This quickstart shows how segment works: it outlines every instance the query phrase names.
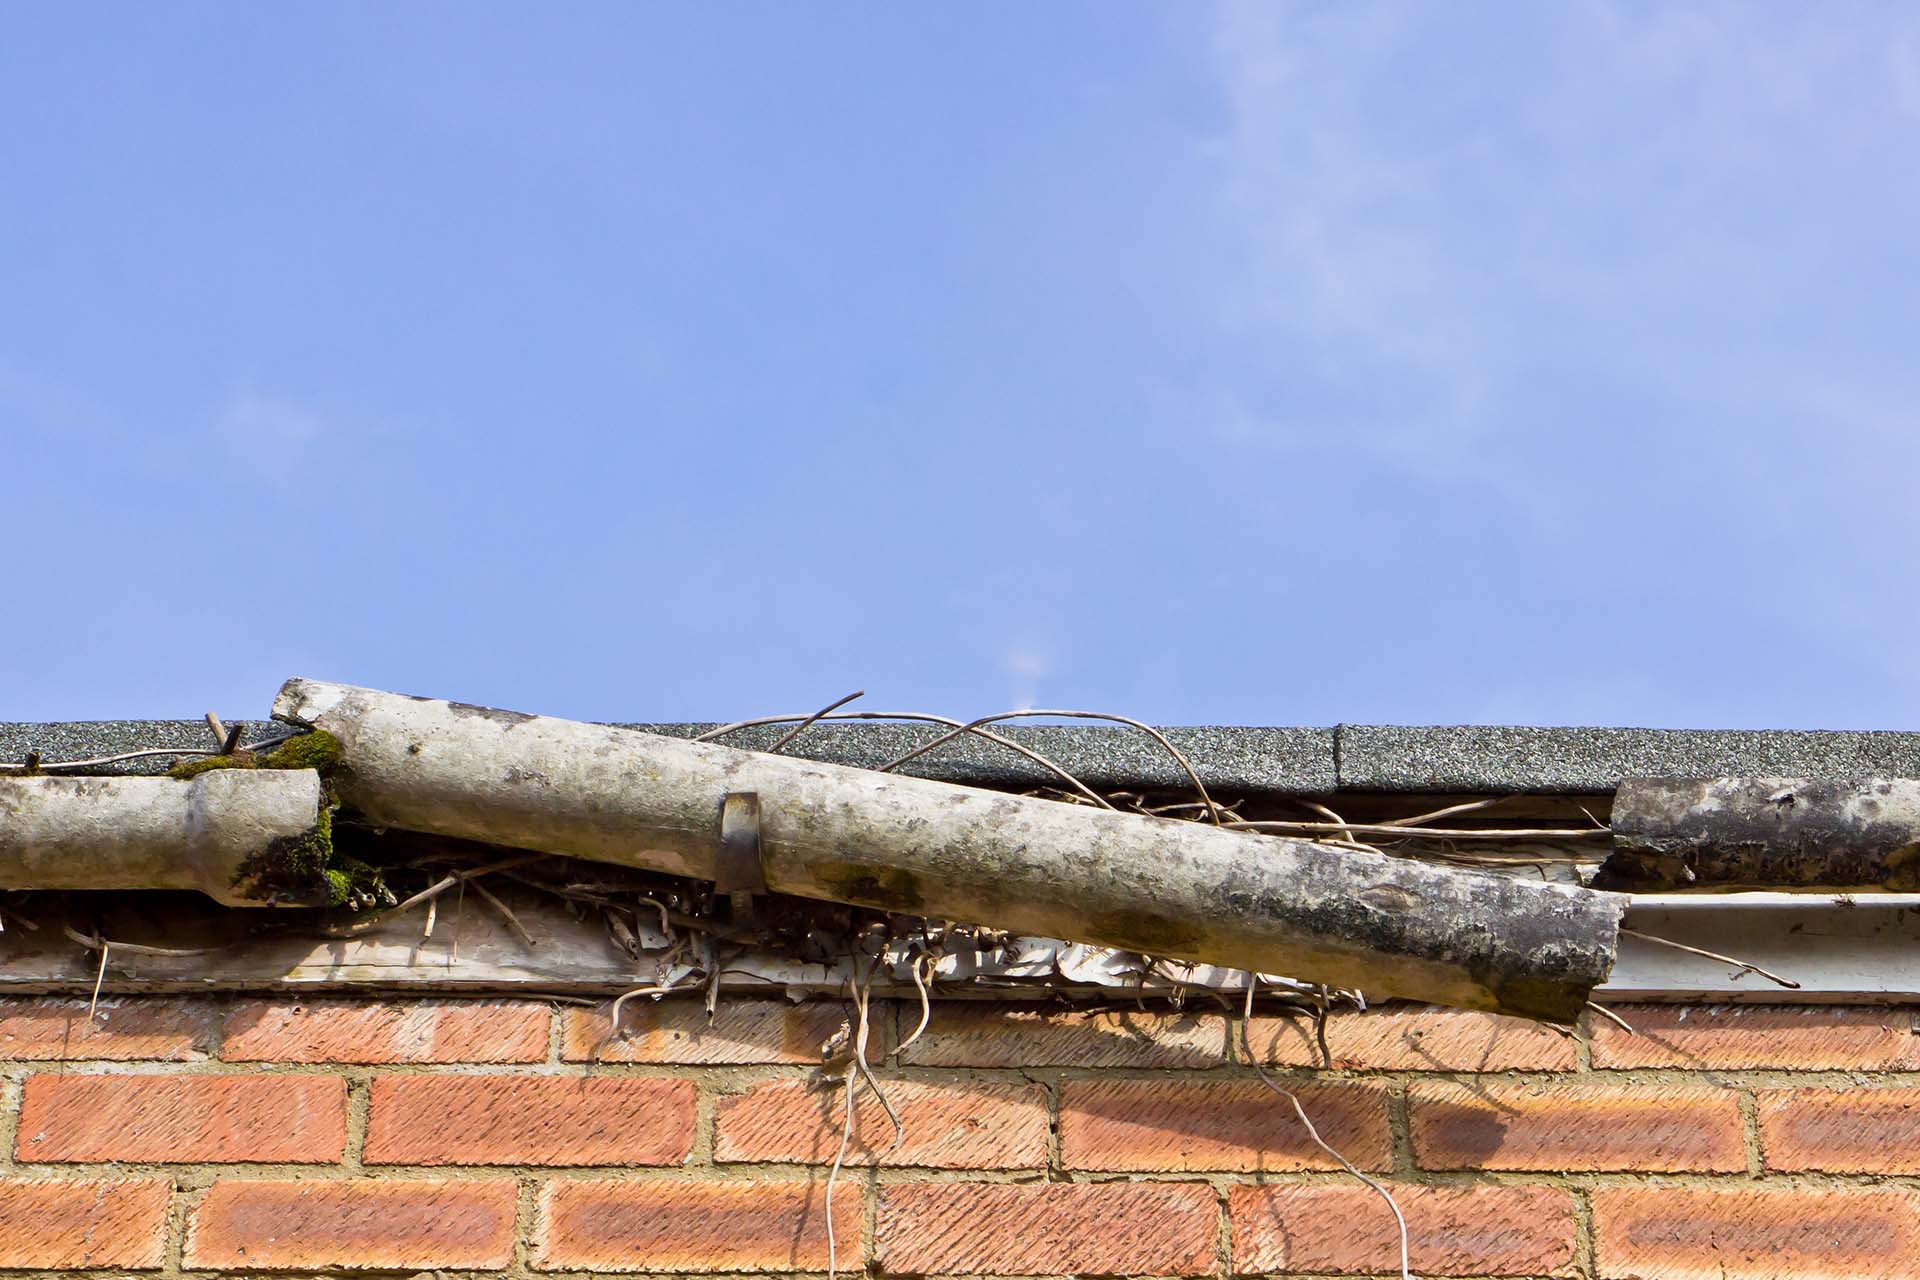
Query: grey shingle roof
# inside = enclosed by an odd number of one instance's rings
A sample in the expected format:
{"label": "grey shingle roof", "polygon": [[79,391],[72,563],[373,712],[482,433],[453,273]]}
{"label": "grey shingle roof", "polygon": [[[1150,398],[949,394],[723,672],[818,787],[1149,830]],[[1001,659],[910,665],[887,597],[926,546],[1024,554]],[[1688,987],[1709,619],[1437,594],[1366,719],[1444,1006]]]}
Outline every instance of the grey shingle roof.
{"label": "grey shingle roof", "polygon": [[1751,775],[1774,776],[1853,777],[1869,775],[1920,777],[1920,732],[1666,730],[1594,728],[1342,726],[1338,735],[1338,775],[1343,789],[1380,791],[1557,792],[1608,791],[1626,777]]}
{"label": "grey shingle roof", "polygon": [[[1920,733],[1672,730],[1458,726],[1404,727],[1350,725],[1338,727],[1183,727],[1164,731],[1188,754],[1209,786],[1226,793],[1322,794],[1336,790],[1407,792],[1605,792],[1628,776],[1787,775],[1842,777],[1869,774],[1920,777]],[[1040,752],[1098,788],[1178,788],[1185,780],[1173,761],[1147,737],[1122,726],[1000,726],[996,730]],[[203,721],[0,722],[0,760],[17,761],[36,748],[50,761],[90,758],[155,747],[207,747],[212,737]],[[936,727],[887,723],[814,726],[786,750],[812,758],[859,766],[879,765],[944,731]],[[1052,775],[1023,758],[984,741],[961,739],[911,763],[904,771],[958,782],[1022,788],[1048,785]],[[784,728],[744,730],[726,740],[741,747],[768,747]],[[691,736],[714,726],[703,724],[628,725],[676,736]],[[244,738],[255,741],[281,732],[272,722],[248,721]],[[137,762],[123,767],[151,773],[165,767],[163,760]]]}

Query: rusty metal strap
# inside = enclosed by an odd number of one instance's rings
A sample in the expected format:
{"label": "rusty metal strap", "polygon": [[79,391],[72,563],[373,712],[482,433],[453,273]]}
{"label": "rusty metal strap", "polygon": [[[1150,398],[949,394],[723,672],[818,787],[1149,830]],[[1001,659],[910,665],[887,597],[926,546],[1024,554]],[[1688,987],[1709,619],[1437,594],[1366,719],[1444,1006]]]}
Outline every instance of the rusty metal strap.
{"label": "rusty metal strap", "polygon": [[720,854],[716,864],[715,887],[719,893],[763,893],[767,891],[761,860],[760,804],[757,793],[738,792],[726,794],[722,804],[720,831]]}

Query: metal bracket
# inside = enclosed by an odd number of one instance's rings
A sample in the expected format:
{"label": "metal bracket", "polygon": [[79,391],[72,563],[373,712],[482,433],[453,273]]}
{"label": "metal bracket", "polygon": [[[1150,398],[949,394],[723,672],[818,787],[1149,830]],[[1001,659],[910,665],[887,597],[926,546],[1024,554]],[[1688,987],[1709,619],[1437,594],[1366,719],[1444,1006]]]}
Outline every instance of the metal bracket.
{"label": "metal bracket", "polygon": [[734,921],[740,924],[753,916],[753,896],[768,891],[761,860],[762,850],[758,793],[738,792],[724,796],[720,818],[720,849],[716,864],[715,891],[727,895],[732,907]]}

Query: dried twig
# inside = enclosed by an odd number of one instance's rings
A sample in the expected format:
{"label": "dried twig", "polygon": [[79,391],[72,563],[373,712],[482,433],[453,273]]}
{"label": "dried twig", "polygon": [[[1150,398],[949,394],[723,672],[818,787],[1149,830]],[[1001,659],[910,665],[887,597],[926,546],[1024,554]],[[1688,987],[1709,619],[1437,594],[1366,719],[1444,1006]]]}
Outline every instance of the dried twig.
{"label": "dried twig", "polygon": [[1023,710],[1001,713],[975,719],[881,766],[880,771],[887,772],[964,734],[976,731],[985,725],[1018,718],[1057,718],[1101,720],[1130,726],[1147,734],[1169,753],[1187,775],[1212,821],[1217,825],[1222,822],[1221,813],[1191,761],[1159,730],[1133,718],[1107,713],[1055,709],[1051,710]]}
{"label": "dried twig", "polygon": [[676,990],[684,988],[687,984],[677,980],[672,982],[646,986],[627,991],[614,1000],[610,1016],[610,1038],[627,1039],[622,1024],[624,1007],[629,1000],[641,997],[662,997]]}
{"label": "dried twig", "polygon": [[869,1004],[871,979],[879,964],[877,958],[869,969],[865,980],[861,981],[856,967],[849,983],[858,1015],[857,1019],[853,1063],[880,1103],[894,1130],[893,1150],[897,1150],[904,1140],[904,1125],[876,1078],[868,1061],[868,1047],[870,1032]]}
{"label": "dried twig", "polygon": [[921,1011],[919,1020],[911,1034],[904,1038],[894,1051],[896,1057],[916,1042],[925,1031],[930,1021],[930,996],[926,977],[922,976],[921,967],[924,962],[930,974],[935,960],[931,953],[923,952],[914,956],[910,963],[910,974],[914,982],[919,998]]}
{"label": "dried twig", "polygon": [[1337,834],[1349,844],[1358,848],[1373,848],[1362,843],[1353,832],[1351,826],[1340,814],[1324,803],[1310,800],[1302,800],[1302,805],[1312,811],[1316,812],[1341,829]]}
{"label": "dried twig", "polygon": [[821,709],[796,725],[767,749],[769,753],[778,753],[801,735],[815,723],[832,712],[864,696],[865,690],[856,690]]}
{"label": "dried twig", "polygon": [[476,880],[471,883],[471,889],[499,914],[510,929],[529,947],[538,946],[538,941],[526,928],[513,911],[496,895],[483,884]]}
{"label": "dried twig", "polygon": [[110,952],[110,945],[103,944],[100,948],[96,980],[93,986],[87,1016],[91,1023],[95,1016]]}
{"label": "dried twig", "polygon": [[1264,820],[1260,821],[1232,821],[1222,824],[1231,829],[1295,834],[1337,834],[1350,833],[1410,837],[1485,840],[1521,839],[1575,839],[1608,837],[1612,833],[1609,827],[1563,829],[1515,828],[1466,829],[1395,826],[1378,823],[1311,822]]}
{"label": "dried twig", "polygon": [[[87,759],[46,762],[41,760],[32,770],[22,765],[0,764],[0,774],[46,773],[50,772],[98,767],[139,759],[161,757],[205,757],[224,754],[216,749],[202,748],[156,748],[146,749]],[[280,744],[300,734],[289,733],[236,748],[242,752],[258,752]]]}
{"label": "dried twig", "polygon": [[90,950],[102,950],[111,947],[130,954],[166,958],[184,958],[206,955],[222,949],[218,947],[190,948],[169,948],[105,939],[97,934],[91,935],[82,934],[68,925],[63,925],[63,933],[72,941]]}
{"label": "dried twig", "polygon": [[1613,1011],[1591,1000],[1585,1001],[1585,1006],[1616,1024],[1632,1036],[1638,1034],[1632,1026],[1623,1018]]}
{"label": "dried twig", "polygon": [[650,896],[642,894],[636,895],[638,903],[652,907],[658,910],[662,933],[666,942],[670,945],[678,939],[674,927],[674,915],[664,903]]}
{"label": "dried twig", "polygon": [[1620,934],[1731,965],[1739,972],[1751,972],[1788,989],[1800,989],[1801,983],[1777,975],[1755,964],[1715,952],[1621,926]]}
{"label": "dried twig", "polygon": [[1408,1234],[1405,1219],[1391,1193],[1379,1182],[1360,1170],[1343,1155],[1324,1141],[1294,1093],[1276,1082],[1268,1075],[1259,1057],[1253,1052],[1249,1032],[1254,997],[1259,985],[1259,975],[1250,973],[1241,1023],[1242,1046],[1261,1083],[1288,1101],[1313,1142],[1354,1177],[1377,1193],[1387,1204],[1395,1219],[1399,1234],[1401,1280],[1412,1280]]}
{"label": "dried twig", "polygon": [[829,1248],[828,1280],[837,1280],[837,1245],[833,1209],[834,1191],[844,1163],[854,1123],[854,1110],[855,1094],[859,1084],[859,1078],[849,1063],[842,1089],[842,1121],[840,1137],[836,1155],[828,1175],[825,1196],[825,1225]]}
{"label": "dried twig", "polygon": [[829,1246],[829,1280],[837,1276],[837,1243],[833,1214],[834,1193],[844,1162],[855,1120],[855,1094],[863,1081],[873,1092],[893,1126],[895,1137],[892,1150],[897,1150],[904,1140],[903,1124],[873,1074],[867,1059],[870,1030],[869,1007],[871,979],[879,964],[877,956],[862,977],[857,958],[853,963],[849,977],[849,988],[856,1012],[851,1061],[846,1066],[843,1087],[841,1135],[835,1159],[830,1169],[825,1192],[825,1223]]}
{"label": "dried twig", "polygon": [[324,936],[338,938],[362,936],[423,903],[429,903],[446,891],[478,877],[503,871],[542,859],[546,854],[533,853],[520,855],[498,860],[473,869],[450,872],[429,886],[392,907],[354,921],[325,927],[321,931]]}
{"label": "dried twig", "polygon": [[1059,764],[1035,750],[983,728],[970,729],[962,722],[938,715],[906,712],[897,713],[857,712],[822,715],[816,712],[811,716],[786,715],[762,717],[724,725],[696,736],[692,741],[711,741],[740,730],[774,724],[785,724],[808,719],[829,720],[899,721],[938,724],[967,732],[1015,752],[1047,769],[1066,783],[1075,791],[1100,807],[1110,809],[1115,807]]}
{"label": "dried twig", "polygon": [[1381,820],[1377,825],[1394,827],[1419,826],[1437,819],[1461,813],[1483,810],[1498,804],[1512,797],[1492,797],[1452,805],[1407,817]]}

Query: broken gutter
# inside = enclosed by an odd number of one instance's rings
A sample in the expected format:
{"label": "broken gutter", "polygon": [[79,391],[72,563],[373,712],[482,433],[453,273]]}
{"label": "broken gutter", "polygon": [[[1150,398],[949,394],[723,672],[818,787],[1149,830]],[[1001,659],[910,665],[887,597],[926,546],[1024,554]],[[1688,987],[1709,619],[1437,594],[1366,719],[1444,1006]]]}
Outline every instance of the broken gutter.
{"label": "broken gutter", "polygon": [[[1290,839],[1073,805],[850,766],[892,757],[891,749],[841,764],[299,680],[284,688],[275,713],[331,746],[324,778],[279,753],[245,751],[177,767],[175,778],[120,776],[0,777],[0,889],[199,889],[227,906],[336,906],[344,866],[325,845],[335,802],[373,827],[589,859],[716,885],[723,933],[729,890],[743,938],[760,890],[930,920],[963,920],[1017,936],[1001,960],[946,954],[940,977],[1027,978],[1043,970],[1066,982],[1102,967],[1160,955],[1181,984],[1227,991],[1246,970],[1415,999],[1567,1020],[1588,997],[1669,997],[1762,984],[1750,968],[1728,974],[1700,944],[1790,973],[1812,992],[1907,990],[1916,979],[1872,957],[1920,920],[1905,894],[1920,838],[1920,783],[1888,778],[1845,783],[1804,777],[1634,779],[1616,783],[1611,854],[1594,883],[1633,897],[1327,843],[1302,823],[1276,823]],[[830,980],[765,951],[747,959],[798,990]],[[541,946],[528,972],[587,975],[597,970],[583,949],[557,967]],[[1132,763],[1112,784],[1138,787],[1146,771]],[[493,957],[503,975],[520,962],[512,947]],[[1740,887],[1800,889],[1800,893],[1727,893]],[[1383,815],[1383,836],[1406,821]]]}
{"label": "broken gutter", "polygon": [[1613,964],[1624,900],[1614,895],[1297,840],[1241,833],[1193,822],[1126,814],[582,723],[296,679],[283,688],[273,708],[276,719],[334,735],[342,753],[333,781],[343,803],[377,825],[607,862],[710,881],[739,874],[722,866],[722,816],[730,796],[758,798],[756,878],[773,892],[1085,942],[1436,1003],[1571,1023]]}

